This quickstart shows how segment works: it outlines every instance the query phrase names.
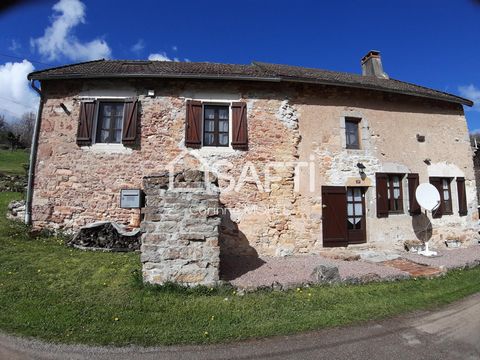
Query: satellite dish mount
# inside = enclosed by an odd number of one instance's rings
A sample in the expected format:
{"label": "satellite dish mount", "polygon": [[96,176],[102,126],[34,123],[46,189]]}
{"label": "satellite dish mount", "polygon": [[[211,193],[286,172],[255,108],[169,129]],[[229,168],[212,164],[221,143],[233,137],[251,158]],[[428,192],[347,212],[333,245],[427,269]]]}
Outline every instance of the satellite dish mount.
{"label": "satellite dish mount", "polygon": [[[432,212],[437,209],[440,205],[440,195],[438,191],[434,186],[429,183],[421,183],[417,188],[415,194],[416,199],[419,204],[425,211],[425,215],[427,216],[428,211]],[[423,241],[425,245],[425,249],[418,252],[420,255],[427,256],[436,256],[437,252],[429,250],[429,246],[428,231],[428,225],[424,232],[425,236]]]}

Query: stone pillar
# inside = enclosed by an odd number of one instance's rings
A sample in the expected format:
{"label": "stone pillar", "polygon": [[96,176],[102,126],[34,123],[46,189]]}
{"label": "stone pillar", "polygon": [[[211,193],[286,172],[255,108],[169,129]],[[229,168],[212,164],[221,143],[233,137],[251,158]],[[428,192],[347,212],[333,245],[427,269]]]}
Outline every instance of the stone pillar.
{"label": "stone pillar", "polygon": [[141,227],[143,231],[141,251],[141,258],[144,281],[154,284],[163,284],[167,282],[174,282],[190,286],[199,285],[215,285],[219,279],[219,264],[220,260],[219,237],[219,227],[221,219],[219,196],[218,188],[214,184],[206,183],[202,172],[194,170],[187,170],[175,175],[174,188],[169,187],[169,174],[145,177],[143,181],[146,198],[145,217]]}

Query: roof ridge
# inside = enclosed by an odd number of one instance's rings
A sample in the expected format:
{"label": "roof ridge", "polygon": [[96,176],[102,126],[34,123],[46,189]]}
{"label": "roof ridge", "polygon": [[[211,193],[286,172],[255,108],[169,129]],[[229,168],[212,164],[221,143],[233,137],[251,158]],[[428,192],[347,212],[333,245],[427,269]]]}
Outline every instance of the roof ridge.
{"label": "roof ridge", "polygon": [[30,73],[29,75],[28,73],[27,79],[30,80],[32,75],[46,71],[56,70],[72,66],[78,65],[82,65],[90,63],[100,62],[102,61],[106,61],[105,58],[103,58],[101,59],[92,60],[76,63],[72,63],[59,66],[55,67],[47,68],[42,70],[38,70]]}

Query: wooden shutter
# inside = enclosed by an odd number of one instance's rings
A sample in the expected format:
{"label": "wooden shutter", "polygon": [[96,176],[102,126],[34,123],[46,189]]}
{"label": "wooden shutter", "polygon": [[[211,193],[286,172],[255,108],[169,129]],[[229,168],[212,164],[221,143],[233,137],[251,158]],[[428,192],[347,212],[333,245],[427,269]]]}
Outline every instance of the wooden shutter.
{"label": "wooden shutter", "polygon": [[416,173],[412,173],[407,175],[408,184],[409,198],[409,214],[412,215],[416,215],[421,214],[421,208],[417,201],[415,194],[416,189],[419,185],[419,175]]}
{"label": "wooden shutter", "polygon": [[383,218],[388,217],[388,191],[387,184],[388,178],[387,174],[381,173],[376,173],[376,194],[377,216],[379,218]]}
{"label": "wooden shutter", "polygon": [[95,114],[96,102],[80,102],[80,108],[79,119],[77,135],[77,144],[80,146],[88,146],[92,144],[92,137],[95,132],[93,130],[93,122]]}
{"label": "wooden shutter", "polygon": [[460,216],[464,216],[468,214],[467,206],[466,193],[465,184],[465,180],[463,177],[459,177],[456,179],[457,185],[458,198],[459,208],[459,214]]}
{"label": "wooden shutter", "polygon": [[244,150],[248,150],[248,135],[247,112],[247,108],[246,103],[242,102],[233,102],[232,105],[232,147],[235,149]]}
{"label": "wooden shutter", "polygon": [[347,231],[347,212],[346,187],[322,186],[322,218],[323,240],[323,247],[348,246]]}
{"label": "wooden shutter", "polygon": [[135,143],[137,139],[138,114],[138,100],[134,99],[125,102],[124,111],[124,118],[122,136],[122,143],[128,145],[136,144]]}
{"label": "wooden shutter", "polygon": [[443,214],[444,210],[443,195],[443,189],[442,178],[430,178],[430,183],[434,186],[435,186],[438,191],[440,195],[440,205],[437,209],[432,211],[432,217],[435,218],[441,218]]}
{"label": "wooden shutter", "polygon": [[202,103],[199,101],[187,100],[186,105],[186,113],[185,136],[185,146],[193,148],[201,148],[201,133],[202,125],[201,127],[202,111]]}

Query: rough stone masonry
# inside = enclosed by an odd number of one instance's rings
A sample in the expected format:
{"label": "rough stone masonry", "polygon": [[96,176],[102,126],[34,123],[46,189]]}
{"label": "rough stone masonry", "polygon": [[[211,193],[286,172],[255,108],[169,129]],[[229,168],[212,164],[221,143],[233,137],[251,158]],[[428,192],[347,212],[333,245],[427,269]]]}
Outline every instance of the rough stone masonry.
{"label": "rough stone masonry", "polygon": [[163,284],[167,282],[174,282],[186,285],[215,285],[219,279],[220,250],[219,245],[220,205],[218,188],[214,183],[210,182],[203,172],[195,170],[185,170],[170,177],[168,173],[145,177],[143,182],[146,198],[145,217],[141,227],[144,232],[142,237],[141,256],[144,281],[154,284]]}

